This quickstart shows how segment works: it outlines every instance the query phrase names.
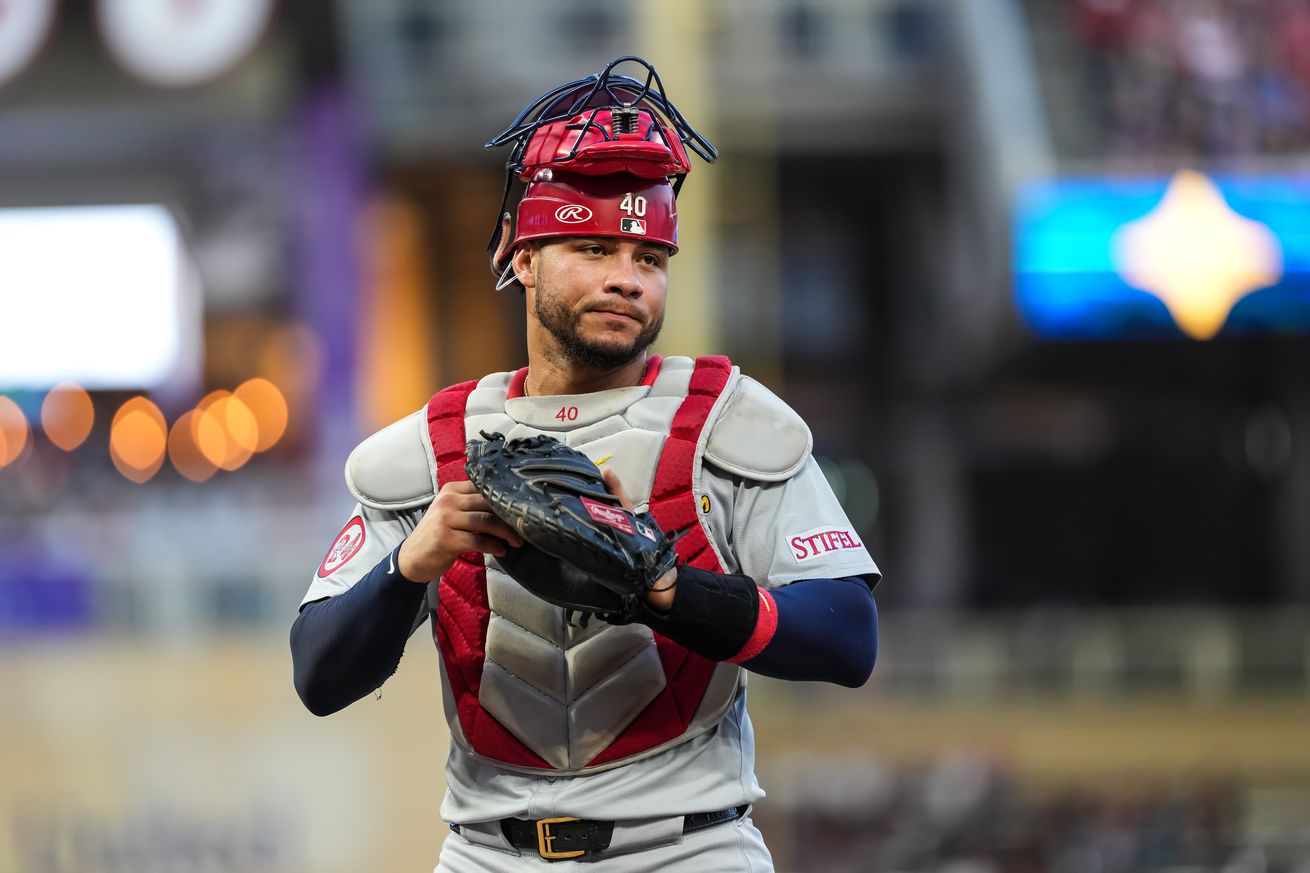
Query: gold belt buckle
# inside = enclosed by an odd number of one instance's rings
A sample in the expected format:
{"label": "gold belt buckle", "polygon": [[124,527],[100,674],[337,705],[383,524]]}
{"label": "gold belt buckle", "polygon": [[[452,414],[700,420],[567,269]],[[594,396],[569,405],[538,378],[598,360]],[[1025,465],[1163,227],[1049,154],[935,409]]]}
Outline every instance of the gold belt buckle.
{"label": "gold belt buckle", "polygon": [[556,817],[552,818],[537,820],[536,825],[539,855],[544,859],[551,860],[560,860],[578,857],[586,854],[588,850],[584,849],[565,851],[555,851],[550,847],[556,836],[550,832],[551,825],[562,823],[575,822],[581,820],[575,817]]}

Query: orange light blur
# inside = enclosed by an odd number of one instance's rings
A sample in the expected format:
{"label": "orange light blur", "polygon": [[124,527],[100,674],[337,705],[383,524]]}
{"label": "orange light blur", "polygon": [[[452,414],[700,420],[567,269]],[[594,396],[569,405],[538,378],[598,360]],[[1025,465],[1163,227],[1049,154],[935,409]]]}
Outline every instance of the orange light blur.
{"label": "orange light blur", "polygon": [[65,451],[72,451],[82,444],[88,436],[94,423],[94,409],[90,396],[82,387],[71,381],[64,381],[55,385],[47,394],[41,409],[41,423],[47,438],[55,445]]}
{"label": "orange light blur", "polygon": [[1163,302],[1181,330],[1196,340],[1210,340],[1222,329],[1237,302],[1257,290],[1277,283],[1284,274],[1283,251],[1277,235],[1267,225],[1236,213],[1212,179],[1196,170],[1182,169],[1173,177],[1161,201],[1146,215],[1121,227],[1111,242],[1115,269],[1128,284],[1154,295]]}
{"label": "orange light blur", "polygon": [[[216,473],[218,467],[209,461],[196,443],[194,423],[196,412],[192,410],[185,413],[176,421],[171,429],[168,440],[168,454],[173,465],[181,475],[194,482],[204,482]],[[210,421],[210,426],[216,428],[218,423]]]}
{"label": "orange light blur", "polygon": [[0,395],[0,468],[7,466],[16,460],[22,453],[26,445],[28,436],[28,423],[20,408],[12,399]]}
{"label": "orange light blur", "polygon": [[211,413],[211,409],[219,400],[228,395],[227,391],[219,390],[206,395],[196,406],[191,421],[193,439],[204,457],[215,466],[219,466],[228,453],[226,429],[222,421]]}
{"label": "orange light blur", "polygon": [[[427,212],[408,197],[386,194],[373,197],[359,218],[362,292],[354,324],[357,350],[353,390],[358,424],[364,433],[372,432],[412,412],[424,403],[430,394],[428,383],[435,350],[433,333],[427,329],[432,317],[430,300],[434,266],[428,241],[433,229],[427,219]],[[462,348],[491,360],[499,360],[497,345],[505,343],[475,331],[464,331],[449,337],[451,351]],[[471,296],[463,296],[442,313],[448,317],[457,311],[469,317],[467,324],[496,317],[488,308],[490,301],[473,302]]]}
{"label": "orange light blur", "polygon": [[197,405],[191,427],[193,439],[206,460],[223,470],[232,471],[238,469],[250,459],[258,440],[258,427],[248,407],[228,391],[219,390],[210,393]]}
{"label": "orange light blur", "polygon": [[224,429],[215,416],[209,414],[208,407],[198,407],[190,419],[190,428],[193,441],[204,458],[216,468],[227,452],[227,439]]}
{"label": "orange light blur", "polygon": [[234,396],[242,402],[252,414],[257,426],[257,439],[252,447],[255,452],[266,451],[278,442],[285,432],[288,421],[288,408],[286,400],[281,391],[269,380],[262,378],[254,378],[245,382],[235,390]]}
{"label": "orange light blur", "polygon": [[242,400],[234,394],[221,401],[223,422],[231,439],[241,450],[253,453],[259,441],[259,428],[255,415]]}
{"label": "orange light blur", "polygon": [[127,400],[115,414],[110,431],[110,455],[115,466],[124,477],[139,484],[147,481],[158,472],[165,458],[168,432],[166,422],[158,407],[145,397],[139,396]]}

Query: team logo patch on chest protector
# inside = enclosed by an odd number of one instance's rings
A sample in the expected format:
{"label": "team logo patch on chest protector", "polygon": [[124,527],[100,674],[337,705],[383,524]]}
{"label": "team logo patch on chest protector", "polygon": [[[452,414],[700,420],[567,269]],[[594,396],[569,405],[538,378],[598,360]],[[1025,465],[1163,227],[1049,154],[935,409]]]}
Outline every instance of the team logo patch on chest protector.
{"label": "team logo patch on chest protector", "polygon": [[[716,724],[733,700],[739,679],[738,667],[701,658],[639,624],[614,626],[595,619],[584,629],[566,621],[563,610],[532,595],[480,553],[465,553],[441,581],[433,630],[442,660],[445,701],[453,737],[468,751],[507,767],[529,771],[586,772],[626,762],[681,743]],[[733,371],[726,358],[674,359],[659,363],[642,386],[570,397],[521,397],[523,371],[447,388],[429,401],[428,426],[437,466],[438,485],[464,479],[464,445],[481,430],[502,432],[511,439],[547,432],[616,471],[639,508],[645,503],[665,530],[692,529],[678,544],[680,561],[707,569],[722,570],[702,523],[693,489],[703,450],[702,432]]]}

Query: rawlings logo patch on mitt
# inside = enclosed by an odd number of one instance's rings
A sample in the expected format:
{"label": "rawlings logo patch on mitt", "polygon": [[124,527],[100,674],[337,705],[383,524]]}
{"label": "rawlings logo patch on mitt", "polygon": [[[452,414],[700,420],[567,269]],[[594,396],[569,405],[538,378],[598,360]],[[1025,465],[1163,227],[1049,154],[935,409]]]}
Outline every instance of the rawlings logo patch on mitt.
{"label": "rawlings logo patch on mitt", "polygon": [[631,621],[641,608],[641,601],[661,577],[676,564],[675,538],[667,537],[648,513],[634,514],[622,506],[618,497],[611,493],[595,464],[585,455],[546,435],[506,441],[502,434],[481,433],[485,440],[471,440],[466,448],[466,471],[472,484],[485,496],[493,511],[523,537],[527,544],[498,559],[501,566],[521,585],[547,601],[584,614],[596,613],[615,623]]}

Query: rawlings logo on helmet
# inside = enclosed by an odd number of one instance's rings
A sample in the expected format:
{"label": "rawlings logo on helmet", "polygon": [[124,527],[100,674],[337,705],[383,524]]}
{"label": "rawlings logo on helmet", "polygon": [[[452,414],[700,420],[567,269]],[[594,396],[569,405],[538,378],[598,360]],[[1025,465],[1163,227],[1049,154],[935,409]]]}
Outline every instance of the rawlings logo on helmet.
{"label": "rawlings logo on helmet", "polygon": [[559,207],[555,212],[555,219],[563,223],[570,224],[584,223],[592,218],[593,214],[591,210],[585,206],[573,204]]}

